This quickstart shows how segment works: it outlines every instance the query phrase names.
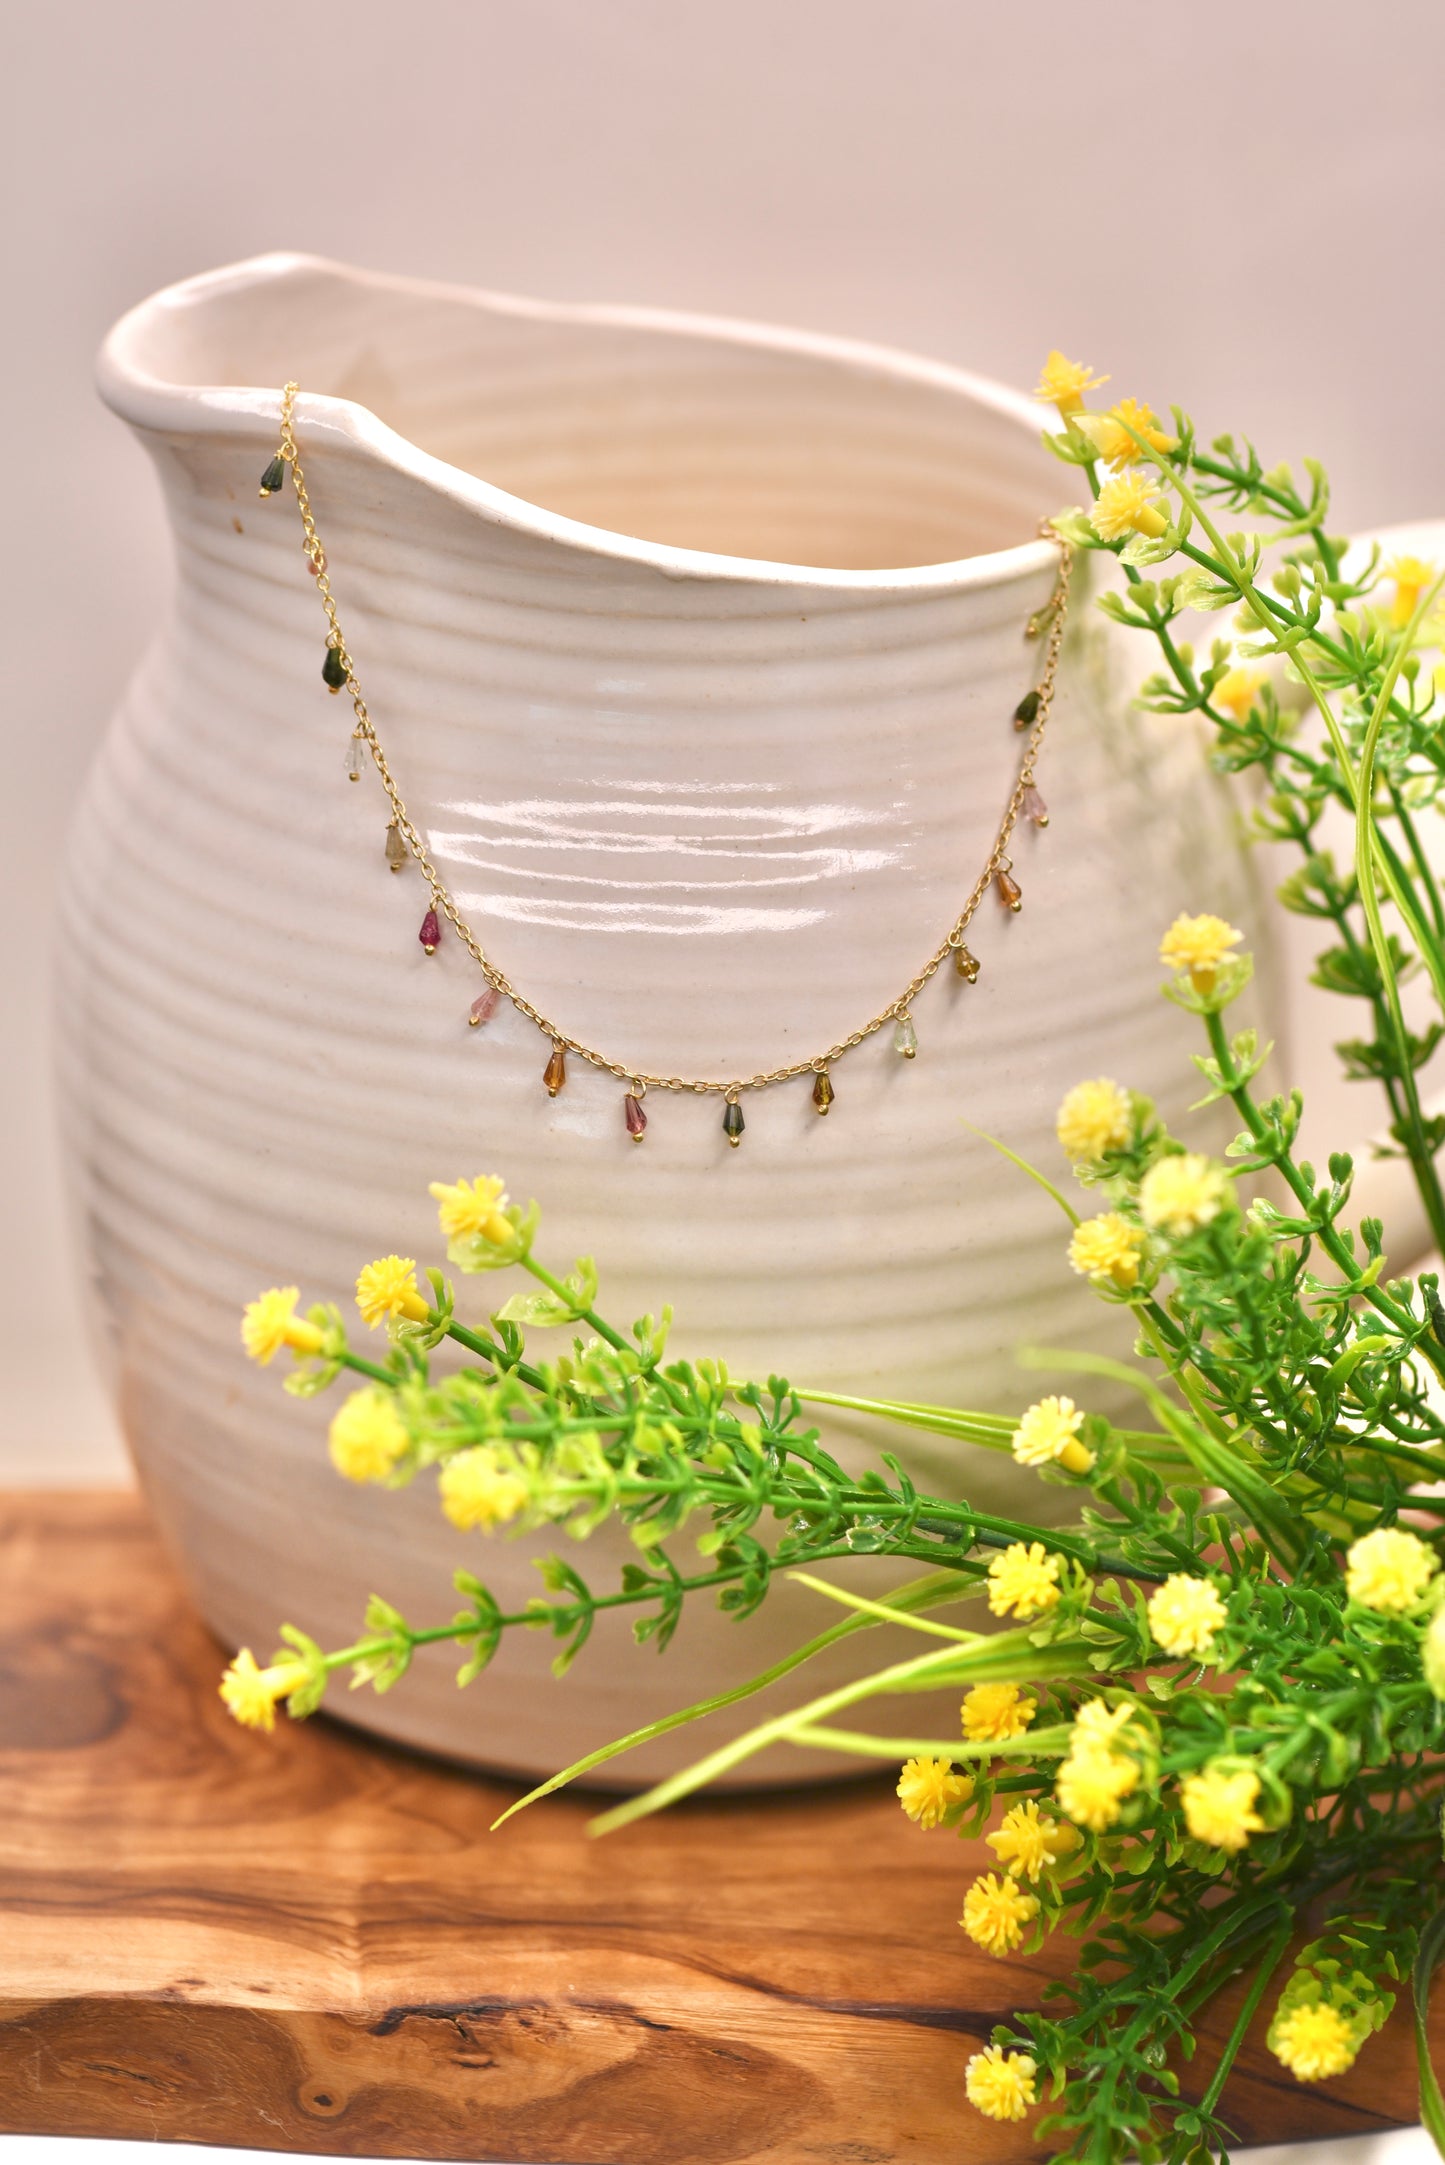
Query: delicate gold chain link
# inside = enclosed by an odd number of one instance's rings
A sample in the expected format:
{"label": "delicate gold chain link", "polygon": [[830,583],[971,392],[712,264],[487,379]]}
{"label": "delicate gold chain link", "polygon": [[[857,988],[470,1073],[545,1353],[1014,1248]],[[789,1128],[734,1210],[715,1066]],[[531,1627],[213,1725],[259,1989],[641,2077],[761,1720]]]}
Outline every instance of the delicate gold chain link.
{"label": "delicate gold chain link", "polygon": [[308,493],[295,432],[295,400],[300,386],[294,381],[285,385],[281,411],[280,454],[289,469],[304,529],[304,546],[328,623],[328,644],[336,653],[355,715],[354,736],[363,739],[386,793],[394,825],[425,878],[435,910],[449,922],[491,986],[556,1045],[617,1078],[647,1088],[737,1097],[741,1092],[824,1071],[879,1030],[906,1017],[913,1001],[952,954],[965,945],[965,934],[989,886],[1011,863],[1007,849],[1034,773],[1050,713],[1065,624],[1073,562],[1073,548],[1045,524],[1039,532],[1059,546],[1059,569],[1051,599],[1030,621],[1027,636],[1037,636],[1047,623],[1044,668],[1036,686],[1037,706],[1023,748],[1017,776],[989,856],[950,931],[896,998],[858,1029],[815,1056],[745,1077],[722,1080],[661,1075],[618,1061],[576,1039],[535,1007],[491,960],[455,904],[408,813],[367,708],[342,630]]}

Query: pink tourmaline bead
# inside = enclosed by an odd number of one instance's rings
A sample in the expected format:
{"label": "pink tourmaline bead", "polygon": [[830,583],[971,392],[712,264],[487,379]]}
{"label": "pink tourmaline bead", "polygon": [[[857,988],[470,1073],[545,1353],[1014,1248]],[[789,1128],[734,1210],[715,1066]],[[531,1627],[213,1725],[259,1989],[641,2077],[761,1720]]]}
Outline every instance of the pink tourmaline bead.
{"label": "pink tourmaline bead", "polygon": [[440,927],[436,909],[430,908],[423,919],[419,934],[420,943],[429,954],[435,952],[440,942]]}
{"label": "pink tourmaline bead", "polygon": [[634,1093],[626,1093],[624,1101],[624,1110],[627,1133],[636,1141],[641,1141],[647,1126],[647,1118],[641,1101]]}
{"label": "pink tourmaline bead", "polygon": [[1020,801],[1020,815],[1041,827],[1047,826],[1049,822],[1048,808],[1039,791],[1030,785],[1024,792]]}
{"label": "pink tourmaline bead", "polygon": [[471,1004],[468,1019],[470,1026],[477,1027],[489,1021],[495,1013],[500,1002],[500,994],[495,987],[489,986]]}

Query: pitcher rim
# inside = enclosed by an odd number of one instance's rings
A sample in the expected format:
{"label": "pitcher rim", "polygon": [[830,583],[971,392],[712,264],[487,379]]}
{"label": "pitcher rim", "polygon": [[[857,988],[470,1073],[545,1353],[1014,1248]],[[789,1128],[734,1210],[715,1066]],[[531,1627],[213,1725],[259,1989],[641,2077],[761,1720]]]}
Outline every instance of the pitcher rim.
{"label": "pitcher rim", "polygon": [[[134,347],[155,314],[237,286],[255,286],[305,272],[533,319],[623,327],[793,353],[854,367],[862,366],[985,405],[1036,437],[1052,417],[1028,396],[978,374],[872,342],[696,312],[623,304],[546,301],[458,283],[364,269],[306,251],[269,251],[173,282],[132,306],[109,329],[97,353],[96,380],[101,399],[121,418],[139,430],[192,432],[199,411],[210,433],[253,437],[260,450],[272,446],[279,416],[281,386],[181,384],[154,374],[135,359]],[[296,410],[308,436],[344,441],[494,523],[554,543],[687,580],[833,588],[844,592],[923,595],[988,589],[1013,584],[1053,567],[1055,545],[1043,538],[930,564],[866,569],[819,566],[716,552],[642,539],[553,512],[422,449],[358,401],[303,389]]]}

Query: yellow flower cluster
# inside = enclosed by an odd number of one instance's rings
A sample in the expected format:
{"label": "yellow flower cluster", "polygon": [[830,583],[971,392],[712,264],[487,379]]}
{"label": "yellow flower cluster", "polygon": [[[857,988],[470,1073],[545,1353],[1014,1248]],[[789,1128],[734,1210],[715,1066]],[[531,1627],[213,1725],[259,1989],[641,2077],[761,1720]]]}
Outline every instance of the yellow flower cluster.
{"label": "yellow flower cluster", "polygon": [[1012,1612],[1022,1622],[1056,1607],[1060,1597],[1057,1583],[1061,1558],[1047,1553],[1041,1541],[1029,1543],[1014,1543],[993,1557],[988,1569],[988,1606],[994,1615],[1004,1616]]}
{"label": "yellow flower cluster", "polygon": [[1191,1656],[1204,1662],[1214,1657],[1214,1636],[1226,1620],[1225,1604],[1213,1582],[1182,1573],[1168,1575],[1148,1601],[1147,1612],[1151,1635],[1166,1653],[1179,1657]]}
{"label": "yellow flower cluster", "polygon": [[1389,612],[1391,625],[1397,629],[1403,629],[1415,612],[1422,590],[1436,578],[1437,566],[1412,555],[1403,555],[1384,567],[1384,575],[1394,581],[1395,591]]}
{"label": "yellow flower cluster", "polygon": [[1382,1612],[1400,1612],[1413,1607],[1440,1566],[1435,1552],[1415,1535],[1399,1527],[1379,1528],[1355,1541],[1346,1554],[1346,1588],[1350,1599],[1366,1607]]}
{"label": "yellow flower cluster", "polygon": [[1147,404],[1126,397],[1115,404],[1105,415],[1085,417],[1077,425],[1089,439],[1102,459],[1112,466],[1133,465],[1143,454],[1137,438],[1141,437],[1156,453],[1166,453],[1177,448],[1178,438],[1157,426],[1157,417]]}
{"label": "yellow flower cluster", "polygon": [[1086,393],[1109,381],[1108,376],[1096,376],[1087,365],[1072,362],[1056,348],[1049,352],[1042,369],[1040,380],[1033,396],[1042,402],[1053,404],[1062,418],[1080,411]]}
{"label": "yellow flower cluster", "polygon": [[1166,932],[1159,948],[1159,960],[1168,967],[1180,972],[1187,971],[1195,990],[1206,993],[1213,988],[1221,964],[1230,957],[1230,951],[1245,935],[1216,915],[1206,913],[1199,915],[1180,914]]}
{"label": "yellow flower cluster", "polygon": [[440,1472],[438,1485],[444,1515],[461,1531],[490,1530],[515,1518],[527,1502],[528,1484],[518,1471],[494,1447],[482,1445],[464,1451],[447,1461]]}
{"label": "yellow flower cluster", "polygon": [[360,1272],[356,1284],[356,1304],[364,1322],[373,1330],[385,1320],[398,1316],[424,1322],[432,1313],[415,1284],[415,1260],[391,1255],[373,1261]]}
{"label": "yellow flower cluster", "polygon": [[1230,713],[1238,722],[1246,719],[1260,690],[1267,680],[1268,673],[1264,668],[1247,665],[1236,665],[1227,671],[1210,692],[1211,704]]}
{"label": "yellow flower cluster", "polygon": [[1077,1084],[1062,1100],[1056,1118],[1056,1132],[1061,1146],[1073,1164],[1096,1164],[1110,1152],[1127,1147],[1134,1131],[1133,1109],[1129,1094],[1109,1078],[1097,1078]]}
{"label": "yellow flower cluster", "polygon": [[294,1692],[306,1679],[307,1671],[303,1663],[287,1661],[262,1669],[257,1664],[249,1648],[242,1648],[222,1676],[219,1694],[229,1713],[243,1726],[271,1732],[274,1728],[276,1704]]}
{"label": "yellow flower cluster", "polygon": [[1200,1153],[1176,1152],[1159,1158],[1144,1175],[1139,1188],[1139,1210],[1148,1230],[1181,1239],[1211,1222],[1219,1215],[1230,1195],[1229,1175]]}
{"label": "yellow flower cluster", "polygon": [[284,1346],[302,1355],[316,1354],[322,1344],[322,1333],[315,1325],[295,1314],[300,1288],[292,1287],[268,1289],[244,1307],[241,1326],[242,1342],[248,1357],[266,1366]]}
{"label": "yellow flower cluster", "polygon": [[1212,1764],[1181,1783],[1181,1799],[1188,1831],[1195,1839],[1233,1855],[1244,1849],[1252,1832],[1262,1831],[1264,1824],[1255,1811],[1260,1786],[1258,1776],[1247,1768],[1231,1771]]}
{"label": "yellow flower cluster", "polygon": [[970,1742],[1007,1741],[1023,1733],[1032,1721],[1037,1711],[1037,1702],[1025,1695],[1015,1682],[978,1684],[968,1692],[961,1707],[961,1719],[964,1737]]}
{"label": "yellow flower cluster", "polygon": [[1019,2121],[1036,2101],[1035,2077],[1037,2072],[1036,2064],[1030,2055],[1004,2051],[1000,2046],[990,2045],[970,2057],[965,2067],[965,2087],[968,2100],[982,2115],[998,2121]]}
{"label": "yellow flower cluster", "polygon": [[1136,1761],[1116,1747],[1133,1714],[1129,1704],[1111,1710],[1103,1700],[1085,1701],[1076,1714],[1070,1740],[1070,1749],[1056,1776],[1055,1795],[1069,1819],[1095,1833],[1103,1833],[1120,1818],[1123,1802],[1137,1787],[1141,1773]]}
{"label": "yellow flower cluster", "polygon": [[338,1407],[329,1427],[329,1452],[333,1465],[343,1477],[360,1483],[387,1479],[409,1448],[409,1435],[396,1410],[394,1394],[386,1388],[374,1387],[355,1391]]}
{"label": "yellow flower cluster", "polygon": [[1022,1415],[1011,1439],[1011,1449],[1016,1462],[1028,1466],[1038,1466],[1053,1462],[1061,1463],[1068,1471],[1080,1474],[1087,1472],[1095,1462],[1095,1453],[1076,1439],[1086,1416],[1067,1396],[1050,1395],[1030,1406]]}
{"label": "yellow flower cluster", "polygon": [[980,1876],[968,1889],[960,1922],[970,1938],[985,1951],[997,1956],[1003,1956],[1016,1950],[1024,1938],[1026,1929],[1040,1911],[1038,1898],[1024,1893],[1014,1877],[1007,1875],[1001,1878],[991,1873]]}
{"label": "yellow flower cluster", "polygon": [[969,1777],[955,1774],[949,1760],[915,1756],[904,1763],[897,1786],[897,1792],[906,1816],[927,1831],[941,1824],[950,1810],[967,1803],[975,1786]]}
{"label": "yellow flower cluster", "polygon": [[1137,1284],[1146,1243],[1144,1232],[1116,1211],[1110,1211],[1081,1222],[1076,1228],[1069,1245],[1068,1260],[1073,1270],[1096,1281],[1107,1280],[1121,1290],[1128,1290]]}
{"label": "yellow flower cluster", "polygon": [[439,1203],[438,1217],[441,1234],[448,1240],[477,1235],[499,1246],[511,1240],[514,1228],[505,1214],[508,1200],[502,1179],[496,1176],[479,1176],[470,1182],[464,1178],[454,1183],[432,1182],[428,1190]]}
{"label": "yellow flower cluster", "polygon": [[1360,2041],[1357,2025],[1325,2000],[1314,2004],[1298,2003],[1276,2018],[1267,2037],[1270,2049],[1286,2068],[1302,2082],[1312,2082],[1344,2074],[1356,2059]]}
{"label": "yellow flower cluster", "polygon": [[1069,1857],[1081,1844],[1076,1828],[1041,1815],[1037,1803],[1032,1798],[1007,1810],[998,1829],[985,1838],[1008,1874],[1037,1881],[1045,1870],[1050,1870]]}
{"label": "yellow flower cluster", "polygon": [[1160,506],[1159,494],[1142,475],[1132,472],[1115,472],[1102,486],[1089,517],[1096,534],[1104,541],[1115,540],[1133,532],[1154,539],[1165,532],[1169,522]]}

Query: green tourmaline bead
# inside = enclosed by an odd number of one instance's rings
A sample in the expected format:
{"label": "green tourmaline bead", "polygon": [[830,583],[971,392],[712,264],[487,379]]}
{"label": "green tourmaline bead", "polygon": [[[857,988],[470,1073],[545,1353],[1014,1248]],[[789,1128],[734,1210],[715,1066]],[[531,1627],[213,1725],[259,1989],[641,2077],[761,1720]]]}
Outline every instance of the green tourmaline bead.
{"label": "green tourmaline bead", "polygon": [[261,479],[259,494],[264,498],[280,491],[283,486],[285,478],[285,461],[279,453],[271,459],[265,470]]}
{"label": "green tourmaline bead", "polygon": [[818,1072],[812,1091],[812,1100],[819,1115],[826,1115],[834,1100],[835,1092],[828,1073],[825,1069]]}
{"label": "green tourmaline bead", "polygon": [[1015,727],[1022,730],[1031,726],[1037,718],[1040,701],[1038,690],[1030,690],[1020,701],[1015,710],[1013,718]]}
{"label": "green tourmaline bead", "polygon": [[734,1100],[729,1100],[725,1107],[723,1128],[730,1145],[735,1148],[739,1146],[745,1125],[741,1104]]}
{"label": "green tourmaline bead", "polygon": [[345,687],[347,680],[346,671],[339,649],[329,645],[326,649],[322,672],[323,680],[332,693],[337,693]]}

